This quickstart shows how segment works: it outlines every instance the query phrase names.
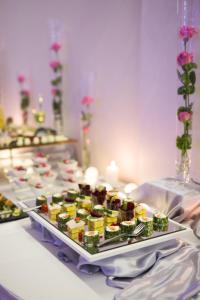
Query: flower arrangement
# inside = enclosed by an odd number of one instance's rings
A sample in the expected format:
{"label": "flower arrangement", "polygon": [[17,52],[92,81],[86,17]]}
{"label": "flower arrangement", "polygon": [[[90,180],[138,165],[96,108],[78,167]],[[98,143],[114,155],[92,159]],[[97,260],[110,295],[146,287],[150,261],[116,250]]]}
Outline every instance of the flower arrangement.
{"label": "flower arrangement", "polygon": [[51,62],[50,60],[50,66],[53,72],[53,78],[51,81],[52,88],[51,91],[53,98],[53,108],[55,123],[57,122],[57,121],[61,123],[60,127],[61,125],[62,127],[62,87],[61,89],[62,79],[62,71],[63,67],[59,59],[59,51],[61,48],[61,44],[57,42],[53,42],[50,48],[54,56],[54,58]]}
{"label": "flower arrangement", "polygon": [[24,75],[20,74],[19,74],[17,78],[18,82],[20,86],[20,91],[21,101],[20,105],[22,112],[23,125],[27,125],[28,121],[28,109],[30,105],[30,91],[28,89],[24,88],[24,86],[26,79]]}
{"label": "flower arrangement", "polygon": [[82,130],[83,143],[82,148],[82,159],[83,169],[89,168],[90,164],[91,157],[90,152],[90,140],[89,136],[92,119],[92,114],[90,111],[90,107],[94,100],[93,98],[89,96],[86,96],[82,98],[81,103],[82,104],[84,109],[81,112]]}
{"label": "flower arrangement", "polygon": [[177,136],[176,143],[177,148],[181,151],[181,157],[182,163],[185,159],[188,160],[188,150],[190,150],[192,146],[192,139],[191,130],[193,110],[193,103],[190,99],[190,96],[195,93],[195,88],[196,78],[195,69],[197,69],[197,65],[194,61],[193,53],[188,51],[188,44],[193,37],[193,36],[197,34],[197,30],[191,26],[182,26],[179,30],[179,36],[182,41],[184,49],[177,57],[177,63],[179,68],[177,70],[178,78],[182,85],[178,88],[177,93],[183,97],[183,105],[180,106],[177,111],[177,115],[178,121],[182,123],[183,127],[183,133]]}

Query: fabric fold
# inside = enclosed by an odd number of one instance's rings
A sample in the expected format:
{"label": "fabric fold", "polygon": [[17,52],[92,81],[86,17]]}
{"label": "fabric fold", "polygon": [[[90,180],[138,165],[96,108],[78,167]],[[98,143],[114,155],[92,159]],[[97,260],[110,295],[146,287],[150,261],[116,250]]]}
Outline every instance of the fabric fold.
{"label": "fabric fold", "polygon": [[[57,254],[59,259],[66,263],[72,262],[76,265],[77,269],[84,273],[91,274],[101,271],[106,277],[106,283],[111,286],[117,287],[123,289],[116,295],[115,300],[136,300],[140,299],[145,300],[153,300],[161,298],[163,300],[185,300],[190,298],[200,291],[200,247],[195,247],[176,239],[154,245],[91,263],[87,261],[58,239],[51,233],[33,220],[33,226],[42,233],[42,241],[50,243],[57,247],[58,251]],[[150,183],[146,183],[134,192],[134,198],[140,202],[144,202],[153,207],[165,213],[170,213],[170,218],[179,222],[187,221],[191,226],[196,236],[200,237],[200,193],[193,190],[186,190],[184,186],[178,195],[175,190],[168,190],[160,186],[160,187]]]}
{"label": "fabric fold", "polygon": [[139,300],[137,299],[150,300],[160,299],[165,300],[186,300],[200,292],[200,247],[194,247],[190,245],[183,245],[178,252],[175,252],[170,255],[163,258],[156,262],[151,270],[136,278],[131,281],[127,287],[116,295],[115,300]]}

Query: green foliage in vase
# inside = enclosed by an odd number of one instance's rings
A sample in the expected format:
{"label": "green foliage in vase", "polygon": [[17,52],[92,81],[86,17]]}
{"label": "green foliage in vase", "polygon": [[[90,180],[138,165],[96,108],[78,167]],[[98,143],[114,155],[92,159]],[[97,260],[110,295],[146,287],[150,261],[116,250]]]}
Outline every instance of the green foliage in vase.
{"label": "green foliage in vase", "polygon": [[59,115],[62,121],[62,96],[63,96],[61,84],[62,84],[62,73],[63,67],[59,59],[58,55],[59,49],[60,51],[61,46],[58,42],[54,42],[51,46],[51,50],[52,50],[56,59],[51,61],[50,64],[50,68],[51,66],[54,76],[54,77],[51,81],[52,88],[51,92],[53,97],[52,106],[54,114],[54,116]]}
{"label": "green foliage in vase", "polygon": [[18,75],[17,79],[19,83],[20,87],[20,107],[22,111],[22,115],[23,123],[26,125],[28,122],[28,108],[30,105],[30,92],[29,90],[24,88],[24,87],[26,83],[26,79],[24,75],[20,74],[21,75]]}
{"label": "green foliage in vase", "polygon": [[192,140],[191,131],[193,110],[193,104],[190,100],[190,96],[194,94],[195,92],[196,75],[195,71],[197,68],[197,64],[193,60],[193,54],[187,51],[187,47],[190,40],[197,32],[195,28],[191,26],[182,26],[179,31],[179,35],[183,42],[184,47],[184,51],[180,53],[177,57],[177,61],[179,68],[177,71],[178,78],[181,84],[177,90],[177,94],[183,97],[183,104],[178,108],[177,113],[177,117],[179,121],[183,124],[183,135],[177,136],[176,141],[176,147],[180,150],[182,155],[185,155],[188,150],[192,148]]}

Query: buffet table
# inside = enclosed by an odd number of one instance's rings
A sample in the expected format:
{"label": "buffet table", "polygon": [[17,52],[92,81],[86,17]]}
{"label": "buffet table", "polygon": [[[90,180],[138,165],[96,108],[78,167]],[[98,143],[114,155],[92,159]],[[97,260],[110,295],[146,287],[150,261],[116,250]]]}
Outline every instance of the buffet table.
{"label": "buffet table", "polygon": [[[90,275],[79,272],[73,264],[69,263],[65,264],[59,260],[55,253],[55,249],[48,243],[41,243],[37,237],[37,232],[31,229],[29,218],[23,220],[2,224],[0,225],[0,238],[1,242],[0,253],[0,281],[2,285],[16,294],[25,300],[37,300],[41,299],[46,300],[65,299],[66,295],[75,300],[81,299],[83,295],[87,295],[87,299],[98,300],[102,299],[107,300],[112,299],[117,291],[115,288],[108,287],[105,282],[105,277],[100,272],[94,275]],[[199,246],[200,241],[191,234],[188,241]]]}
{"label": "buffet table", "polygon": [[[55,246],[49,243],[41,241],[41,237],[39,232],[31,227],[31,223],[29,218],[4,224],[0,224],[0,238],[1,242],[0,249],[0,284],[7,289],[11,291],[23,300],[46,300],[65,299],[67,295],[71,299],[79,299],[86,295],[88,300],[102,299],[106,300],[113,299],[119,289],[117,289],[106,285],[106,277],[100,272],[93,274],[87,274],[80,272],[72,262],[65,263],[58,258],[58,252]],[[166,188],[159,183],[159,190],[158,187],[158,182],[154,183],[147,183],[137,191],[137,198],[143,198],[143,190],[145,193],[145,198],[148,199],[148,195],[155,195],[154,190],[156,187],[158,198],[154,197],[154,205],[157,199],[159,204],[162,197],[162,201],[174,195],[169,193],[172,184]],[[193,190],[188,193],[187,189],[181,187],[181,191],[177,192],[177,185],[176,187],[176,194],[181,194],[182,199],[186,199],[191,198],[195,199],[199,198],[199,191]],[[193,245],[200,245],[200,240],[195,237],[193,233],[190,233],[186,240]],[[200,300],[200,296],[195,298]]]}
{"label": "buffet table", "polygon": [[55,250],[52,246],[46,243],[41,244],[35,231],[30,228],[30,219],[26,219],[22,220],[3,224],[0,225],[0,238],[1,242],[0,253],[0,283],[5,287],[13,292],[24,300],[37,300],[41,299],[46,300],[65,299],[67,295],[70,299],[80,299],[86,294],[88,300],[113,299],[116,289],[109,287],[105,284],[105,276],[99,273],[94,276],[85,274],[78,272],[73,264],[69,263],[67,265],[60,261],[54,252]]}

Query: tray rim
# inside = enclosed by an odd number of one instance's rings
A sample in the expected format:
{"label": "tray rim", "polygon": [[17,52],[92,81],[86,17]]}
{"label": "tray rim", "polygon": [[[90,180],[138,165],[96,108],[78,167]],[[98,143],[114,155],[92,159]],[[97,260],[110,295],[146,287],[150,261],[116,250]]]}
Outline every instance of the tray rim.
{"label": "tray rim", "polygon": [[[143,248],[176,238],[183,238],[188,235],[192,233],[192,229],[188,227],[170,219],[173,224],[181,226],[184,229],[179,231],[169,233],[155,238],[143,240],[142,242],[135,243],[128,245],[124,247],[119,247],[115,248],[95,254],[91,254],[77,243],[64,234],[60,231],[52,224],[37,213],[33,211],[27,214],[42,225],[58,238],[68,246],[72,248],[76,252],[86,260],[89,262],[93,262],[112,257],[142,248]],[[24,205],[26,204],[21,202],[20,205],[25,208],[28,206]]]}

